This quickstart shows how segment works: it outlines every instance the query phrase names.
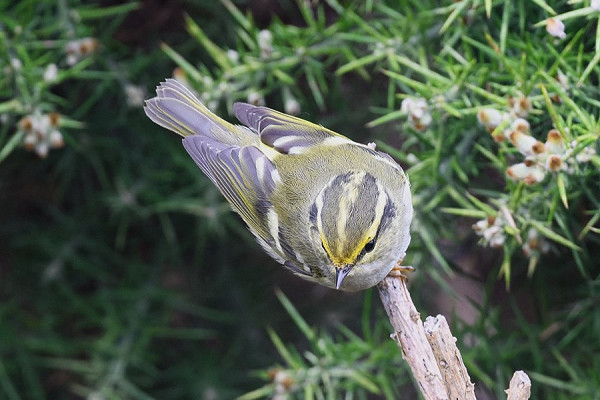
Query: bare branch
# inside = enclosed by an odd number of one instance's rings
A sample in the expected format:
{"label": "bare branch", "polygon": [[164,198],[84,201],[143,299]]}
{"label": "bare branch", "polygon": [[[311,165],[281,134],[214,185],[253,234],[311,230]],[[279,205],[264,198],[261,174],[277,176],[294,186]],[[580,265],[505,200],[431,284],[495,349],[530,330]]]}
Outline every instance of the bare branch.
{"label": "bare branch", "polygon": [[404,278],[388,276],[378,286],[380,296],[394,330],[392,337],[402,349],[402,355],[409,365],[421,392],[426,400],[438,400],[449,399],[443,382],[441,373],[434,356],[432,349],[427,340],[423,324],[410,296]]}
{"label": "bare branch", "polygon": [[445,386],[451,399],[475,400],[474,385],[471,381],[459,350],[456,345],[456,339],[452,334],[444,316],[439,315],[435,317],[428,316],[424,324],[426,334],[443,377]]}
{"label": "bare branch", "polygon": [[[444,317],[440,315],[436,317],[428,317],[424,325],[413,303],[406,285],[406,279],[401,276],[387,276],[378,286],[380,297],[394,330],[391,336],[402,349],[402,356],[407,362],[425,400],[446,400],[453,399],[476,400],[474,392],[474,385],[471,381],[454,338]],[[522,371],[516,371],[511,380],[509,388],[506,392],[509,400],[529,400],[531,383],[527,375]]]}

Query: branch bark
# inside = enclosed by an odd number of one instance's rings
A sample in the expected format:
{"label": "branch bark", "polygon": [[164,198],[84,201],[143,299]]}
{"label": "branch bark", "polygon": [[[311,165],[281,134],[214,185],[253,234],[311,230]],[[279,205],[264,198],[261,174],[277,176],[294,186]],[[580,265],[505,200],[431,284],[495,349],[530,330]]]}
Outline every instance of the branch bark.
{"label": "branch bark", "polygon": [[426,336],[423,324],[411,298],[404,278],[387,276],[378,286],[380,296],[391,323],[395,331],[391,336],[401,347],[403,357],[409,365],[421,392],[426,400],[449,400],[443,381],[442,375]]}
{"label": "branch bark", "polygon": [[[453,336],[444,317],[440,315],[436,317],[428,317],[424,325],[417,310],[413,303],[406,285],[406,278],[397,276],[388,276],[378,284],[379,294],[389,319],[394,329],[392,337],[402,349],[402,356],[407,362],[425,400],[475,400],[474,385],[471,381]],[[527,375],[522,371],[516,371],[507,391],[508,400],[529,400],[531,383]]]}
{"label": "branch bark", "polygon": [[516,371],[513,375],[509,385],[509,389],[506,390],[507,396],[507,400],[526,400],[530,398],[531,392],[531,383],[530,379],[527,374],[523,371]]}
{"label": "branch bark", "polygon": [[475,400],[474,385],[471,381],[459,351],[456,345],[456,339],[452,334],[446,320],[441,314],[435,317],[427,317],[424,325],[428,340],[432,348],[434,355],[442,373],[445,386],[450,399],[454,399]]}

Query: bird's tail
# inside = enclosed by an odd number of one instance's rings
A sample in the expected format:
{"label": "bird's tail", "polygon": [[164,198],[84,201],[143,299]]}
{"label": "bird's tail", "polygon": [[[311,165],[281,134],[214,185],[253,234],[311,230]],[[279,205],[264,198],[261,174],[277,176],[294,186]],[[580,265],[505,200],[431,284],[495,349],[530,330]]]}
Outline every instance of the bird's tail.
{"label": "bird's tail", "polygon": [[239,127],[229,123],[216,115],[200,102],[196,96],[186,87],[174,79],[168,79],[156,88],[157,96],[146,101],[144,111],[150,119],[159,125],[184,137],[192,135],[201,135],[221,140],[225,137],[229,136],[228,142],[239,143]]}

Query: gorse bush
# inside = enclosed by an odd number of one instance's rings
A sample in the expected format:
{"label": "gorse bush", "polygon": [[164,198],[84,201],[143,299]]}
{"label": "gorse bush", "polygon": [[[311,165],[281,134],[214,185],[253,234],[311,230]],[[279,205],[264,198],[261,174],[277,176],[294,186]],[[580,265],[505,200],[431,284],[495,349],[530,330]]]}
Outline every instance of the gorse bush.
{"label": "gorse bush", "polygon": [[[255,6],[222,1],[188,6],[187,15],[175,5],[145,10],[174,29],[156,32],[151,24],[137,27],[151,38],[136,42],[116,41],[135,3],[106,8],[69,2],[22,2],[1,8],[0,179],[3,219],[0,265],[0,392],[6,398],[132,398],[327,398],[416,397],[382,312],[367,290],[362,311],[352,302],[364,300],[272,276],[274,270],[223,201],[172,137],[145,120],[140,107],[148,90],[170,75],[188,85],[212,109],[227,117],[235,100],[262,104],[321,124],[359,141],[371,141],[402,163],[410,178],[416,214],[406,264],[416,267],[412,285],[416,300],[432,314],[439,296],[456,297],[453,277],[467,277],[482,294],[468,299],[475,311],[468,324],[455,317],[453,331],[481,398],[501,398],[514,369],[525,369],[533,380],[533,399],[600,398],[599,364],[594,354],[599,351],[598,272],[600,200],[598,147],[599,121],[600,4],[596,1],[364,1],[271,4],[276,13],[265,17]],[[277,284],[289,287],[288,298],[271,290]],[[289,315],[279,316],[280,302]]]}
{"label": "gorse bush", "polygon": [[[75,103],[75,99],[64,98],[53,92],[53,88],[70,81],[93,79],[104,81],[113,80],[123,84],[129,104],[133,106],[140,106],[145,95],[142,90],[129,82],[129,78],[114,65],[110,64],[110,55],[97,60],[96,55],[103,50],[100,39],[92,36],[87,21],[114,17],[104,34],[108,37],[118,27],[129,10],[136,8],[134,3],[106,8],[80,6],[75,8],[69,8],[65,2],[42,2],[35,4],[28,2],[21,2],[12,6],[4,6],[7,15],[1,22],[2,62],[3,74],[0,94],[4,100],[0,106],[3,118],[2,147],[0,161],[5,158],[20,144],[44,159],[51,148],[59,148],[64,145],[63,134],[59,128],[82,128],[82,124],[68,115],[61,115],[60,110],[65,109],[79,117],[96,104],[102,92],[88,98],[82,103]],[[99,69],[93,70],[99,64],[103,64]]]}

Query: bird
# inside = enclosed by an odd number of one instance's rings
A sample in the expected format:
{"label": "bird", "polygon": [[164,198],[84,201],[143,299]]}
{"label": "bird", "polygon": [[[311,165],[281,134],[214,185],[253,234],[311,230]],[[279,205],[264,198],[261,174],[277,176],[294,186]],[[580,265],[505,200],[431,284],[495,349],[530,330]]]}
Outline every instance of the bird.
{"label": "bird", "polygon": [[238,102],[233,105],[233,114],[243,125],[232,124],[213,113],[186,86],[174,79],[168,79],[156,87],[156,97],[146,100],[144,110],[147,116],[157,124],[182,136],[183,147],[202,171],[218,189],[245,223],[260,245],[272,258],[299,277],[335,289],[354,292],[372,287],[385,278],[405,255],[410,241],[410,226],[413,215],[409,180],[400,165],[388,154],[375,150],[374,145],[361,144],[324,127],[266,107]]}

